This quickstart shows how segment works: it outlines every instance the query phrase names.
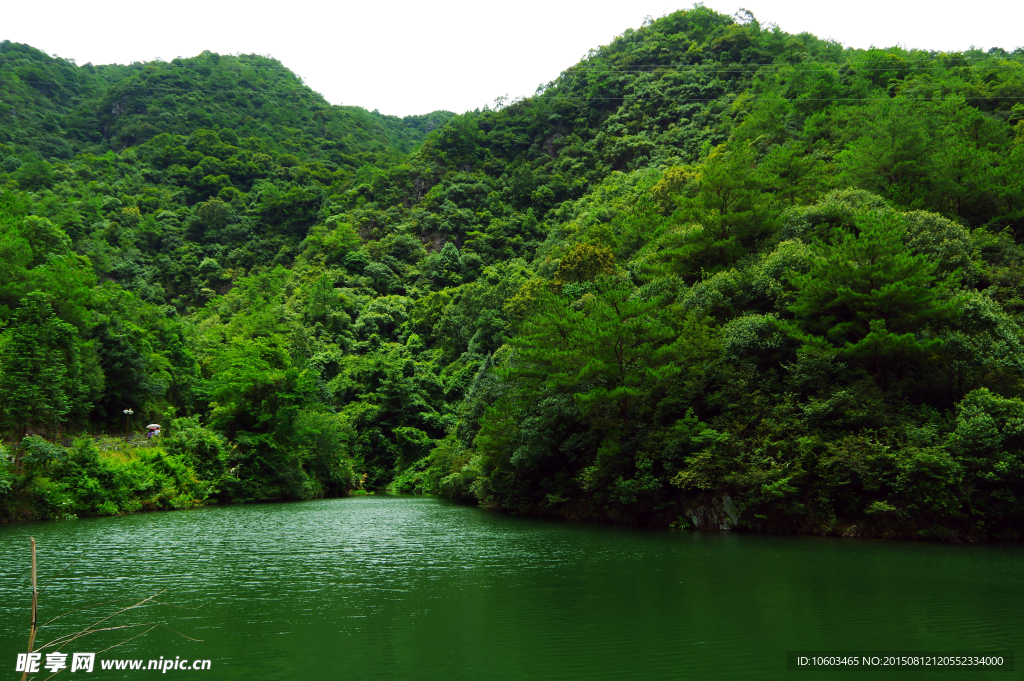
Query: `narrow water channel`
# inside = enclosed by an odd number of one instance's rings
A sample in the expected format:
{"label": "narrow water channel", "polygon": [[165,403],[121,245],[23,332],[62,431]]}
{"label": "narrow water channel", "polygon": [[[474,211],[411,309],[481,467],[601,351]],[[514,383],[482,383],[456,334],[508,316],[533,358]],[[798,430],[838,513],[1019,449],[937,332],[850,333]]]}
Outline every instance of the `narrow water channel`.
{"label": "narrow water channel", "polygon": [[[0,527],[0,662],[13,680],[17,653],[25,651],[30,601],[28,535],[38,540],[41,584],[78,556],[82,557],[40,595],[40,619],[100,600],[143,597],[166,589],[160,600],[176,605],[133,610],[118,618],[117,623],[159,622],[202,642],[192,642],[162,627],[96,659],[211,659],[210,671],[119,671],[96,668],[91,675],[64,672],[57,678],[134,679],[165,677],[227,680],[406,679],[800,679],[850,677],[850,673],[787,672],[787,650],[1024,651],[1024,548],[1018,545],[973,546],[651,530],[522,519],[426,497],[360,497],[286,504],[207,508],[187,511]],[[1020,673],[963,670],[854,674],[855,678],[1010,679]],[[129,636],[123,629],[74,642],[62,651],[97,651]],[[76,630],[89,622],[83,611],[42,630],[40,640]]]}

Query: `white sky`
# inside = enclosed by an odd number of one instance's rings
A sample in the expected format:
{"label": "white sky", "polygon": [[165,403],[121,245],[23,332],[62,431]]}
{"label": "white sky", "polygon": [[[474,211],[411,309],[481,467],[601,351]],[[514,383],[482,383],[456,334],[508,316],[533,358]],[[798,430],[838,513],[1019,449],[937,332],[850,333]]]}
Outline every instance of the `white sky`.
{"label": "white sky", "polygon": [[[125,63],[194,55],[206,49],[222,53],[257,53],[275,56],[334,104],[353,104],[399,116],[445,109],[460,112],[488,104],[501,95],[528,95],[582,57],[590,48],[606,44],[626,29],[639,27],[647,14],[656,17],[692,5],[692,0],[614,0],[520,0],[514,3],[479,0],[394,0],[322,3],[308,0],[227,2],[220,0],[117,0],[26,2],[6,0],[0,16],[0,38],[25,43],[83,64]],[[706,0],[705,5],[730,15],[743,5],[763,24],[773,22],[789,33],[808,32],[855,47],[895,45],[952,51],[973,47],[1024,47],[1024,0],[858,0],[854,3],[823,0]]]}

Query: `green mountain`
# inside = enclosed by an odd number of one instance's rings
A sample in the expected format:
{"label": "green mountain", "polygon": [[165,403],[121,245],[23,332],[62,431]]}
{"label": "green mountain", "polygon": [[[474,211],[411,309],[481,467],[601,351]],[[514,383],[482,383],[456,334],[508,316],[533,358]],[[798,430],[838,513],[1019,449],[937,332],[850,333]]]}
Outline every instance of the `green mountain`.
{"label": "green mountain", "polygon": [[[355,489],[437,493],[523,514],[770,531],[961,539],[1017,538],[1024,529],[1022,286],[1024,276],[1024,51],[942,53],[898,48],[857,50],[697,7],[656,20],[594,51],[533,97],[474,112],[396,119],[327,104],[272,59],[213,55],[130,67],[77,67],[4,42],[3,99],[22,103],[1,152],[0,405],[10,441],[0,492],[7,517],[122,512],[139,508],[343,494]],[[86,439],[56,447],[46,439],[119,427],[124,407],[170,424],[162,445],[126,461],[100,455]]]}
{"label": "green mountain", "polygon": [[122,66],[77,66],[69,61],[48,56],[29,46],[5,41],[0,44],[0,105],[13,119],[0,134],[0,140],[22,153],[63,160],[82,153],[100,154],[142,144],[162,134],[186,136],[203,129],[230,129],[237,137],[260,137],[278,150],[298,155],[302,159],[317,159],[354,170],[366,162],[385,164],[394,154],[408,154],[432,130],[443,125],[452,115],[443,111],[400,119],[352,106],[332,106],[276,60],[256,55],[224,56],[207,52],[193,58]]}

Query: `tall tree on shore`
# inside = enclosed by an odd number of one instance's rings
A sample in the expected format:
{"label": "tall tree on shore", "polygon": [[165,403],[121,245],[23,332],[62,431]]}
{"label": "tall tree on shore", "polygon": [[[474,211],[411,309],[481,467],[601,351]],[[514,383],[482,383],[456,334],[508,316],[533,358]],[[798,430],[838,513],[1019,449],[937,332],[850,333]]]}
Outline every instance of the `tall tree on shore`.
{"label": "tall tree on shore", "polygon": [[56,433],[71,412],[88,409],[82,402],[84,396],[81,378],[81,365],[77,331],[73,326],[59,319],[42,293],[34,292],[27,295],[15,315],[12,326],[0,339],[0,412],[5,426],[17,436],[24,434],[27,428],[36,427]]}

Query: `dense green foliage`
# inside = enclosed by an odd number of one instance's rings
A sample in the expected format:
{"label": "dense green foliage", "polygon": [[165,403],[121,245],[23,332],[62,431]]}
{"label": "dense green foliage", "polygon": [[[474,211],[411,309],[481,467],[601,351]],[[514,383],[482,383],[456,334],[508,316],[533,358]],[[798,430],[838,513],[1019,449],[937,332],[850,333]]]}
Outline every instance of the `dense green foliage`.
{"label": "dense green foliage", "polygon": [[411,150],[432,130],[444,124],[453,114],[441,112],[401,119],[350,106],[331,106],[276,60],[256,55],[224,56],[207,52],[192,58],[142,64],[78,67],[66,60],[48,56],[28,45],[0,41],[0,103],[8,119],[0,132],[0,142],[17,147],[20,156],[65,159],[84,153],[100,154],[136,146],[162,134],[185,136],[203,129],[230,129],[232,133],[227,143],[250,137],[259,138],[276,152],[289,153],[302,159],[318,159],[336,169],[356,170],[366,163],[383,164]]}
{"label": "dense green foliage", "polygon": [[[132,407],[150,418],[177,412],[164,455],[183,462],[207,491],[189,498],[239,500],[337,495],[357,487],[438,493],[520,513],[686,525],[728,507],[732,524],[755,530],[975,539],[1019,536],[1024,529],[1024,359],[1020,318],[1024,307],[1024,52],[857,50],[697,8],[655,20],[593,52],[531,98],[453,117],[442,113],[401,121],[349,107],[330,107],[272,59],[213,55],[131,67],[78,67],[4,42],[3,95],[26,109],[0,149],[0,215],[3,418],[11,436],[117,427],[121,408]],[[27,467],[6,477],[7,499],[26,489]]]}

